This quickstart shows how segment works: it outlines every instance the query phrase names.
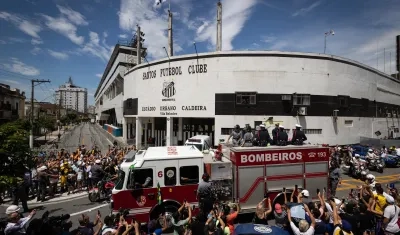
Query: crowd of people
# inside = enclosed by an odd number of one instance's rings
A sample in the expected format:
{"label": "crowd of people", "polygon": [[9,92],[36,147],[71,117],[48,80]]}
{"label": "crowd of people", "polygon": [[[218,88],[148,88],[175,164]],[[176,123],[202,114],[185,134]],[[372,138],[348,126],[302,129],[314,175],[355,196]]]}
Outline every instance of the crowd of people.
{"label": "crowd of people", "polygon": [[[338,160],[331,161],[328,192],[324,189],[316,193],[317,201],[311,200],[311,194],[308,190],[288,189],[282,189],[286,200],[281,204],[273,204],[267,193],[258,205],[252,223],[263,225],[274,225],[291,234],[302,235],[322,234],[327,235],[387,235],[400,234],[400,222],[398,214],[400,210],[400,198],[395,187],[384,186],[378,183],[372,187],[369,179],[345,199],[335,198],[336,188],[340,183],[341,179],[339,167],[335,162],[339,162],[344,149],[351,152],[352,148],[342,148],[338,147],[331,148],[331,157]],[[116,176],[118,171],[118,167],[122,162],[126,153],[130,151],[136,151],[136,147],[126,148],[119,148],[114,144],[106,154],[102,154],[95,146],[88,151],[82,144],[73,154],[65,150],[45,154],[39,154],[36,158],[37,168],[28,170],[20,185],[12,191],[15,206],[10,206],[6,211],[9,221],[5,230],[5,234],[11,234],[22,227],[37,213],[33,211],[25,218],[20,218],[18,203],[20,199],[24,211],[28,212],[27,199],[29,194],[34,195],[38,201],[45,201],[59,193],[74,193],[88,190],[99,182],[105,175]],[[194,216],[193,209],[187,202],[182,202],[182,206],[171,218],[161,214],[159,219],[148,222],[147,231],[140,230],[138,221],[133,220],[128,223],[128,219],[124,216],[119,216],[117,223],[115,218],[111,216],[102,217],[99,213],[93,223],[85,213],[80,217],[78,228],[72,232],[63,234],[99,235],[108,234],[160,234],[171,231],[175,234],[235,234],[235,227],[241,208],[240,203],[220,204],[202,197],[210,186],[209,176],[205,173],[197,191],[200,204],[200,213]],[[326,193],[332,196],[326,199]]]}

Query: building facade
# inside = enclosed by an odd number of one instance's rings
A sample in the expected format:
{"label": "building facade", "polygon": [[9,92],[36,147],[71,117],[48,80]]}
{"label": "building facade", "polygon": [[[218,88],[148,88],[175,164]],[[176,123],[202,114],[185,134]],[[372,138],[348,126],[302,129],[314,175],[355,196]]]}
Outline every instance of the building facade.
{"label": "building facade", "polygon": [[[137,64],[137,50],[135,47],[135,43],[129,42],[121,42],[115,46],[113,52],[107,65],[95,94],[95,101],[96,119],[99,124],[110,124],[116,127],[122,127],[124,117],[123,113],[124,81],[123,77],[126,72]],[[143,52],[145,52],[147,48],[142,48]]]}
{"label": "building facade", "polygon": [[215,144],[227,139],[234,125],[238,124],[242,127],[247,123],[254,128],[263,122],[271,133],[275,123],[283,125],[290,136],[295,124],[301,124],[311,144],[352,144],[360,142],[360,137],[385,138],[399,137],[400,115],[400,81],[375,69],[351,60],[329,55],[305,53],[271,52],[225,52],[180,56],[142,64],[131,69],[124,75],[123,108],[117,116],[122,117],[124,140],[135,139],[137,146],[144,146],[150,137],[155,138],[155,145],[168,145],[183,144],[186,139],[198,134],[211,135]]}
{"label": "building facade", "polygon": [[3,84],[0,83],[0,124],[3,123],[14,120],[19,119],[23,119],[25,115],[24,109],[25,110],[24,104],[25,106],[25,92],[22,92],[18,89],[14,88],[12,89],[9,85]]}
{"label": "building facade", "polygon": [[60,86],[56,92],[56,103],[68,110],[73,110],[77,112],[86,113],[87,111],[87,95],[88,93],[86,88],[84,88],[74,85],[71,76],[68,81],[64,84]]}

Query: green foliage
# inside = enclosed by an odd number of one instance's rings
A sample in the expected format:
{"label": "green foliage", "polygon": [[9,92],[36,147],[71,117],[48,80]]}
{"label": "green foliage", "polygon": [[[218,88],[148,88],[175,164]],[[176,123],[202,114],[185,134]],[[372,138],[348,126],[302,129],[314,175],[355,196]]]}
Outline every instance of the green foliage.
{"label": "green foliage", "polygon": [[66,125],[70,123],[76,123],[78,120],[78,115],[75,113],[68,113],[68,114],[62,117],[61,118],[60,120],[62,124]]}
{"label": "green foliage", "polygon": [[7,178],[6,182],[11,182],[8,177],[21,177],[25,171],[25,167],[32,167],[34,163],[31,156],[31,152],[29,146],[29,132],[30,126],[28,122],[21,120],[17,120],[19,121],[9,122],[4,124],[0,126],[0,165],[3,167],[0,167],[0,184],[5,182],[3,177]]}
{"label": "green foliage", "polygon": [[44,128],[48,130],[49,131],[54,131],[56,127],[56,120],[54,118],[50,118],[47,116],[42,116],[34,123],[35,127],[42,128]]}

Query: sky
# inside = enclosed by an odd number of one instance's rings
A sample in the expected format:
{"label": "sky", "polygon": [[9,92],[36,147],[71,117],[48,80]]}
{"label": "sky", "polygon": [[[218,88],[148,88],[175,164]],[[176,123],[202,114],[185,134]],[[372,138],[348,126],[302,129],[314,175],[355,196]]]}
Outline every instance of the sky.
{"label": "sky", "polygon": [[[114,46],[119,42],[125,42],[131,39],[138,23],[145,34],[144,46],[148,48],[148,61],[166,57],[163,47],[167,47],[167,22],[168,0],[159,5],[155,4],[155,0],[14,0],[2,1],[0,9],[0,82],[22,90],[30,97],[30,79],[40,79],[52,81],[35,86],[35,99],[39,101],[55,102],[54,91],[60,85],[66,82],[70,76],[76,85],[87,88],[89,104],[94,104],[94,95]],[[395,36],[400,34],[400,5],[397,0],[335,0],[222,0],[223,10],[222,51],[250,50],[255,51],[273,50],[323,53],[325,33],[333,29],[334,35],[327,36],[326,53],[355,60],[388,73],[395,73]],[[196,42],[198,52],[206,52],[215,50],[216,36],[216,8],[217,0],[171,0],[171,10],[174,16],[174,54],[179,55],[196,53],[192,42]]]}

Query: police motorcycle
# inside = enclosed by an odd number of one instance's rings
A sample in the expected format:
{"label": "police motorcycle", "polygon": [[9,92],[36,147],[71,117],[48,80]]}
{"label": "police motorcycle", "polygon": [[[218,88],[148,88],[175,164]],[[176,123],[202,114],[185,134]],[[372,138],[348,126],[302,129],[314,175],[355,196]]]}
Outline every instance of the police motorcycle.
{"label": "police motorcycle", "polygon": [[367,185],[369,185],[372,191],[376,190],[375,189],[376,183],[377,183],[375,179],[377,178],[372,174],[368,174],[366,177],[365,183],[366,181]]}
{"label": "police motorcycle", "polygon": [[375,171],[379,173],[383,173],[384,165],[382,160],[381,157],[376,157],[378,158],[368,159],[367,157],[367,161],[368,169],[371,171]]}

